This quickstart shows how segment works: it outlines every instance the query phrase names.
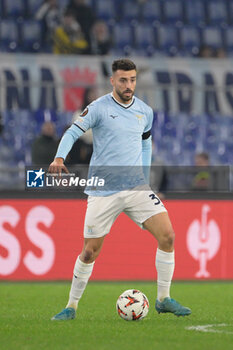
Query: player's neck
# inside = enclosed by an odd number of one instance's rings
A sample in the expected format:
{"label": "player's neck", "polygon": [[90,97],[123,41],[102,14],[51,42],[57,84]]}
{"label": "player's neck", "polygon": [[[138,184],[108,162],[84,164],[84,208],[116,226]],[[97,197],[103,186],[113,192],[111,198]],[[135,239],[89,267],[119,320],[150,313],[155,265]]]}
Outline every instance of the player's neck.
{"label": "player's neck", "polygon": [[131,104],[134,98],[134,95],[130,101],[126,101],[128,102],[126,103],[120,99],[120,98],[113,90],[111,94],[111,95],[117,103],[118,103],[124,106],[127,106]]}

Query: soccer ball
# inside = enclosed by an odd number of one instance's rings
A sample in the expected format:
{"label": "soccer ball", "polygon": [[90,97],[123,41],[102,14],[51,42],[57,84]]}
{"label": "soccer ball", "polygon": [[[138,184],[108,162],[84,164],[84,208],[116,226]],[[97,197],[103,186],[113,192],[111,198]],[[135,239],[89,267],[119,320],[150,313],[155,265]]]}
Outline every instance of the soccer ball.
{"label": "soccer ball", "polygon": [[130,321],[140,320],[144,318],[148,314],[149,308],[149,302],[146,296],[140,291],[135,289],[131,289],[123,292],[119,297],[116,304],[116,308],[119,315],[119,316],[125,320]]}

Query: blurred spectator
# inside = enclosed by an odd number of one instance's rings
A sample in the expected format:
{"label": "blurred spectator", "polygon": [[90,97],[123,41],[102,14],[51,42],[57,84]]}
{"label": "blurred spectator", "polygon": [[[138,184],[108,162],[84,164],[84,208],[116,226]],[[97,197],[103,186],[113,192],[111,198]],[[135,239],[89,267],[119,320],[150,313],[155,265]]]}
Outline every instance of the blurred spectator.
{"label": "blurred spectator", "polygon": [[202,153],[197,153],[195,156],[195,166],[208,166],[210,165],[209,161],[209,157],[208,153],[204,152],[200,152]]}
{"label": "blurred spectator", "polygon": [[92,142],[91,144],[86,143],[83,139],[79,138],[74,144],[71,150],[68,155],[65,163],[68,165],[81,164],[89,164],[93,150]]}
{"label": "blurred spectator", "polygon": [[108,28],[105,22],[103,21],[97,21],[94,25],[92,31],[91,42],[91,46],[92,50],[91,53],[97,55],[104,55],[108,54],[112,44],[110,37]]}
{"label": "blurred spectator", "polygon": [[196,175],[194,176],[192,184],[192,189],[201,191],[206,190],[211,190],[213,186],[213,183],[211,173],[209,167],[210,166],[209,157],[208,153],[204,152],[195,155],[195,166],[199,168],[199,169]]}
{"label": "blurred spectator", "polygon": [[41,21],[43,25],[43,41],[46,45],[51,46],[53,35],[54,32],[56,28],[60,23],[62,15],[59,7],[58,0],[45,0],[37,11],[35,15],[35,19]]}
{"label": "blurred spectator", "polygon": [[75,19],[74,15],[73,15],[69,9],[64,14],[61,26],[57,27],[54,34],[54,45],[53,52],[56,54],[86,54],[89,52],[89,48],[88,43],[84,37],[84,35],[79,24]]}
{"label": "blurred spectator", "polygon": [[210,58],[214,57],[214,51],[212,47],[205,45],[201,46],[200,48],[198,57],[203,58]]}
{"label": "blurred spectator", "polygon": [[218,58],[226,58],[227,56],[226,50],[222,47],[220,48],[218,48],[215,53],[215,57]]}
{"label": "blurred spectator", "polygon": [[71,10],[77,22],[79,23],[84,34],[86,39],[90,45],[91,40],[90,39],[90,33],[93,25],[95,21],[95,15],[92,9],[86,2],[86,0],[70,0],[70,2],[67,7],[67,9]]}
{"label": "blurred spectator", "polygon": [[36,138],[32,145],[32,163],[35,165],[45,165],[50,164],[54,157],[55,156],[58,144],[58,141],[56,137],[55,127],[53,123],[51,122],[44,122],[41,129],[41,134]]}

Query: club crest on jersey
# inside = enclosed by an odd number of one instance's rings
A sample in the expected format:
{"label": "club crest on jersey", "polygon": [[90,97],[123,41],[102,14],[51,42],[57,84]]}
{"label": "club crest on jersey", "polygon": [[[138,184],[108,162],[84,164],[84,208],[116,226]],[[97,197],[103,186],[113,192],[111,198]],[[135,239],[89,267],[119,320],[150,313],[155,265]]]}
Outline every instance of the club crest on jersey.
{"label": "club crest on jersey", "polygon": [[141,121],[144,116],[145,115],[136,115],[137,118],[139,123],[141,123]]}
{"label": "club crest on jersey", "polygon": [[88,108],[85,108],[81,114],[80,113],[80,117],[82,117],[86,116],[88,112]]}

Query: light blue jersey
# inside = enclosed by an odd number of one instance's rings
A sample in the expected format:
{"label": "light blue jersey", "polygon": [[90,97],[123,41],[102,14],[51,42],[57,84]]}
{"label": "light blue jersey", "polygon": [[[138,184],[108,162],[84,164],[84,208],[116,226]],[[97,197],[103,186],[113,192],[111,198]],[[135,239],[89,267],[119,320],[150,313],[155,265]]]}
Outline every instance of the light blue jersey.
{"label": "light blue jersey", "polygon": [[[109,173],[122,173],[122,167],[129,167],[137,169],[141,168],[143,163],[142,156],[142,135],[150,130],[152,126],[153,116],[153,110],[137,97],[134,97],[129,105],[121,104],[115,100],[111,93],[97,99],[88,106],[78,118],[70,129],[66,133],[63,137],[68,133],[70,138],[72,135],[72,140],[65,137],[67,143],[61,141],[56,157],[61,157],[65,159],[74,141],[90,128],[92,128],[93,136],[93,152],[90,163],[90,168],[89,177],[94,176],[102,176],[95,171],[102,169],[108,169]],[[141,172],[130,178],[130,187],[128,182],[124,183],[124,187],[132,188],[145,183],[145,179]],[[86,189],[85,193],[97,196],[104,196],[109,195],[123,189],[115,188],[108,191],[106,187],[104,192],[99,190],[93,191]]]}

